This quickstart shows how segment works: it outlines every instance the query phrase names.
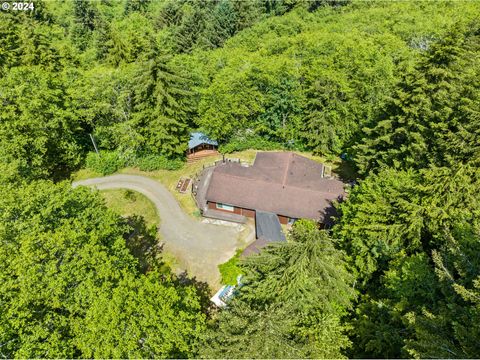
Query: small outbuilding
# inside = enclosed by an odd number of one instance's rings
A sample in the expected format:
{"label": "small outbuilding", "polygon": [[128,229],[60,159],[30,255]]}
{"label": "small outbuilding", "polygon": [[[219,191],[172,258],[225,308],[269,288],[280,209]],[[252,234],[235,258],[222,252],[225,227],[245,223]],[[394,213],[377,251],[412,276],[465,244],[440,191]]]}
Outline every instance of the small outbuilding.
{"label": "small outbuilding", "polygon": [[211,139],[203,133],[199,132],[194,132],[190,134],[190,139],[188,144],[187,157],[189,159],[196,159],[212,155],[218,155],[218,145],[217,141]]}

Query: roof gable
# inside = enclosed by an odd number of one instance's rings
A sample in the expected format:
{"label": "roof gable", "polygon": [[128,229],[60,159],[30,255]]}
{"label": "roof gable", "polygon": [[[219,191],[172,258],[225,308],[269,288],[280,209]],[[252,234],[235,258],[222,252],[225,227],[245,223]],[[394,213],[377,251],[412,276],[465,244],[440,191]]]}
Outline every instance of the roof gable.
{"label": "roof gable", "polygon": [[329,215],[334,201],[340,200],[344,197],[343,183],[336,179],[323,178],[323,165],[299,155],[288,152],[259,152],[252,167],[244,167],[237,163],[227,163],[218,166],[214,169],[206,196],[207,201],[226,203],[239,207],[269,212],[294,218],[307,218],[323,220]]}

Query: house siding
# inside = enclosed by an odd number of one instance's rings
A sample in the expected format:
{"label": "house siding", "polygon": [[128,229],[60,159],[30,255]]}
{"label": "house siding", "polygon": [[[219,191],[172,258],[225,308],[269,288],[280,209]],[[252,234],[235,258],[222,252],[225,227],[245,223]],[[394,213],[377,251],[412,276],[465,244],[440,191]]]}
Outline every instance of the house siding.
{"label": "house siding", "polygon": [[[220,209],[216,207],[217,203],[215,202],[208,202],[208,208],[212,210],[215,210],[224,212],[228,213],[232,213],[245,216],[251,218],[255,218],[255,210],[242,208],[234,206],[234,212],[222,209]],[[283,224],[287,224],[289,219],[290,218],[285,216],[279,215],[277,213],[280,223]]]}
{"label": "house siding", "polygon": [[238,215],[242,215],[242,209],[234,206],[234,211],[230,211],[223,209],[217,208],[217,203],[215,202],[208,202],[208,208],[212,210],[220,211],[228,213],[233,213]]}
{"label": "house siding", "polygon": [[253,210],[241,208],[242,212],[242,215],[247,217],[254,218],[255,216],[255,210]]}
{"label": "house siding", "polygon": [[280,215],[277,214],[280,222],[282,224],[287,224],[289,219],[288,217]]}

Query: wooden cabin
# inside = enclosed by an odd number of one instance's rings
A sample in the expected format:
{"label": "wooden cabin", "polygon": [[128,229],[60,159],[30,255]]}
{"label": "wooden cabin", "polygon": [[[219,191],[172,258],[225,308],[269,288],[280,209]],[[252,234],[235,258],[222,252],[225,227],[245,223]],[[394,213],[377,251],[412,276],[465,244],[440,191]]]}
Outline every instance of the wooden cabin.
{"label": "wooden cabin", "polygon": [[200,132],[192,132],[188,145],[187,156],[187,161],[194,161],[206,157],[206,156],[219,155],[218,148],[218,143],[210,138],[204,134]]}

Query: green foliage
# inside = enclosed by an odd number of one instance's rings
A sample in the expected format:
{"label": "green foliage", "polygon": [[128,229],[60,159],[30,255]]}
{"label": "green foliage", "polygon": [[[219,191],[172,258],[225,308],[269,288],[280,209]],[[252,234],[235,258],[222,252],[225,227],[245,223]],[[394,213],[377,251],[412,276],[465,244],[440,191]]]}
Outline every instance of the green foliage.
{"label": "green foliage", "polygon": [[180,358],[195,353],[196,343],[204,331],[205,321],[197,291],[193,286],[174,283],[171,275],[153,271],[143,276],[138,270],[138,263],[127,248],[125,236],[132,228],[105,207],[101,197],[87,188],[72,189],[69,183],[55,184],[45,181],[20,186],[4,185],[0,186],[0,237],[2,245],[0,250],[0,330],[2,345],[0,353],[5,358],[61,357],[66,358],[83,357],[151,357]]}
{"label": "green foliage", "polygon": [[368,297],[363,297],[359,305],[356,307],[349,335],[353,345],[349,352],[351,358],[368,358],[372,357],[401,358],[405,356],[402,350],[404,338],[408,335],[406,327],[403,323],[401,315],[395,311],[394,305],[389,301],[385,299],[375,300]]}
{"label": "green foliage", "polygon": [[420,357],[437,356],[464,358],[474,358],[479,356],[478,344],[477,340],[480,334],[479,320],[480,316],[480,303],[479,299],[480,279],[478,275],[480,264],[478,257],[479,243],[478,223],[474,226],[468,225],[458,226],[452,231],[443,232],[446,241],[444,246],[438,251],[433,251],[432,256],[438,281],[442,296],[435,307],[430,308],[425,306],[421,311],[408,313],[406,317],[410,326],[415,330],[415,336],[407,341],[406,348],[410,356]]}
{"label": "green foliage", "polygon": [[242,274],[242,270],[239,266],[240,256],[243,250],[237,250],[236,254],[230,259],[226,262],[222,264],[218,265],[219,270],[221,275],[221,280],[222,284],[227,285],[237,285],[237,277]]}
{"label": "green foliage", "polygon": [[274,244],[266,248],[257,256],[250,256],[241,267],[245,273],[240,291],[226,310],[222,311],[208,335],[202,351],[203,356],[236,358],[241,357],[264,358],[274,358],[300,357],[302,358],[341,357],[341,352],[348,344],[340,318],[350,307],[354,292],[352,285],[353,278],[346,269],[342,253],[334,248],[333,244],[326,232],[318,230],[315,223],[308,221],[298,221],[295,226],[286,243]]}
{"label": "green foliage", "polygon": [[[227,42],[223,48],[208,54],[194,55],[199,63],[204,65],[208,82],[199,89],[202,96],[198,106],[199,118],[198,123],[216,138],[227,142],[237,136],[237,132],[249,132],[282,144],[292,141],[318,153],[341,153],[364,137],[363,128],[376,123],[379,115],[389,102],[402,74],[410,69],[423,49],[435,38],[441,38],[456,20],[464,24],[472,19],[473,9],[465,9],[466,16],[462,18],[452,12],[449,17],[437,17],[437,8],[410,3],[362,5],[356,3],[339,11],[328,7],[321,7],[312,15],[300,7],[284,16],[270,18],[237,35]],[[395,13],[394,24],[383,20]],[[445,13],[451,13],[453,7],[443,4]],[[470,75],[475,76],[473,69]]]}
{"label": "green foliage", "polygon": [[[159,273],[150,273],[136,280],[126,278],[110,293],[99,293],[98,298],[93,306],[88,309],[84,320],[78,322],[75,327],[77,335],[75,343],[82,352],[84,357],[99,358],[124,358],[130,356],[137,358],[165,357],[174,358],[184,358],[191,354],[196,341],[204,329],[204,315],[200,313],[200,306],[196,292],[192,287],[175,288],[171,285],[159,286]],[[130,336],[125,336],[126,331]]]}
{"label": "green foliage", "polygon": [[125,166],[125,162],[122,158],[117,152],[113,151],[103,151],[98,154],[94,152],[88,153],[86,160],[86,167],[94,171],[103,175],[108,175],[113,173]]}
{"label": "green foliage", "polygon": [[184,156],[189,138],[188,128],[185,118],[189,110],[191,93],[188,89],[188,81],[175,74],[175,70],[169,68],[161,58],[154,58],[143,64],[135,79],[134,100],[133,126],[140,134],[144,152],[163,155],[169,157]]}
{"label": "green foliage", "polygon": [[267,15],[268,9],[262,7],[262,1],[238,1],[228,0],[200,2],[193,2],[184,0],[176,1],[168,0],[157,4],[158,8],[154,10],[156,17],[157,26],[164,29],[162,40],[162,46],[176,53],[190,53],[197,49],[209,49],[222,46],[228,39],[240,31],[251,26]]}
{"label": "green foliage", "polygon": [[[195,358],[202,337],[204,357],[282,357],[286,358],[333,357],[479,357],[479,198],[479,30],[477,2],[363,2],[284,0],[239,1],[137,0],[91,2],[79,0],[56,2],[35,1],[35,12],[0,11],[0,327],[0,357],[146,357]],[[245,283],[230,307],[214,314],[207,332],[202,299],[194,288],[178,281],[149,252],[147,257],[136,256],[154,248],[155,234],[138,218],[121,219],[106,209],[99,198],[88,191],[36,179],[62,180],[84,163],[98,173],[109,174],[128,164],[148,171],[181,167],[191,129],[200,127],[220,142],[220,150],[225,153],[250,149],[300,149],[333,157],[346,152],[363,178],[340,207],[337,224],[331,232],[320,231],[312,223],[298,222],[286,243],[273,246],[240,264]],[[237,259],[221,268],[233,278]],[[89,134],[93,134],[102,155],[93,154]],[[353,286],[363,294],[353,305]]]}
{"label": "green foliage", "polygon": [[476,195],[480,189],[479,174],[475,167],[459,165],[451,168],[432,168],[418,172],[411,171],[383,170],[377,175],[371,175],[352,191],[347,202],[341,205],[342,218],[334,228],[334,232],[347,252],[350,264],[358,275],[359,285],[365,294],[362,298],[352,317],[350,336],[353,342],[351,357],[475,357],[479,355],[474,345],[478,329],[473,323],[478,317],[478,307],[474,301],[465,300],[474,288],[474,283],[479,271],[478,250],[480,204]]}
{"label": "green foliage", "polygon": [[66,90],[68,82],[62,75],[54,75],[44,70],[39,66],[22,67],[11,68],[7,76],[0,78],[0,99],[2,106],[0,113],[0,157],[2,162],[12,164],[20,176],[27,178],[44,178],[48,177],[61,178],[79,165],[83,151],[80,141],[82,135],[79,129],[79,123],[72,112],[68,107],[68,96]]}
{"label": "green foliage", "polygon": [[177,170],[181,168],[184,164],[182,160],[178,159],[169,159],[163,156],[157,155],[149,155],[142,157],[135,159],[135,166],[138,166],[140,170],[145,171],[151,171],[163,169],[166,170]]}
{"label": "green foliage", "polygon": [[391,259],[404,256],[406,252],[413,252],[421,248],[421,237],[424,224],[424,211],[420,205],[420,195],[418,191],[416,176],[413,172],[401,172],[390,170],[385,170],[379,174],[368,178],[352,190],[347,201],[340,206],[341,220],[334,230],[336,237],[343,239],[349,239],[342,244],[349,254],[359,276],[363,279],[368,278],[379,269],[383,269]]}
{"label": "green foliage", "polygon": [[[465,121],[478,117],[476,84],[477,66],[475,26],[470,24],[477,5],[473,3],[443,3],[439,5],[408,3],[345,4],[296,1],[221,1],[215,2],[165,1],[87,2],[78,0],[54,5],[40,1],[34,14],[2,12],[0,52],[3,95],[8,106],[2,108],[3,122],[19,117],[27,122],[25,135],[17,120],[5,132],[2,148],[2,162],[16,164],[20,176],[64,178],[84,161],[90,133],[95,135],[101,149],[118,151],[129,162],[141,155],[155,154],[171,158],[183,158],[190,129],[201,126],[225,145],[228,152],[245,148],[240,142],[246,139],[249,146],[255,140],[259,149],[284,148],[303,149],[325,154],[339,154],[364,137],[364,128],[375,129],[378,122],[395,109],[390,100],[401,77],[402,73],[412,74],[401,87],[404,93],[416,88],[421,89],[427,99],[433,94],[446,111],[428,128],[442,134],[436,146],[445,158],[434,163],[442,165],[476,156],[476,150],[465,151],[464,138],[472,149],[476,149],[476,121]],[[385,154],[374,144],[364,153],[359,144],[357,158],[362,172],[374,167],[376,162],[392,163],[392,149],[385,161],[378,158]],[[434,72],[442,69],[442,46],[457,48],[442,78],[452,80],[447,87]],[[444,35],[455,22],[464,36]],[[437,124],[448,118],[456,123],[448,131]],[[411,137],[415,133],[416,118],[411,118]],[[50,136],[34,133],[33,128],[46,131]],[[442,96],[454,88],[455,97]],[[410,83],[419,78],[414,71],[421,73],[424,80]],[[367,138],[376,138],[379,128],[370,134]],[[430,133],[416,136],[430,139]],[[406,159],[418,159],[402,152]],[[428,54],[417,60],[427,47]],[[403,146],[393,146],[400,152]],[[371,160],[368,151],[376,155]]]}
{"label": "green foliage", "polygon": [[136,196],[137,196],[135,192],[131,190],[125,190],[124,193],[124,198],[130,201],[136,201]]}
{"label": "green foliage", "polygon": [[228,143],[220,146],[219,151],[226,154],[250,149],[263,150],[274,150],[280,148],[279,144],[269,141],[262,137],[256,136],[243,136],[241,137],[236,137],[228,142]]}
{"label": "green foliage", "polygon": [[480,63],[479,49],[480,41],[478,34],[479,25],[474,23],[467,28],[457,26],[436,43],[432,43],[420,59],[414,70],[407,72],[392,100],[386,108],[383,117],[371,128],[366,130],[368,136],[356,148],[356,162],[363,173],[386,166],[398,168],[423,168],[432,164],[436,166],[451,166],[457,163],[478,162],[479,157],[478,136],[480,127],[479,114],[480,87],[478,83]]}

